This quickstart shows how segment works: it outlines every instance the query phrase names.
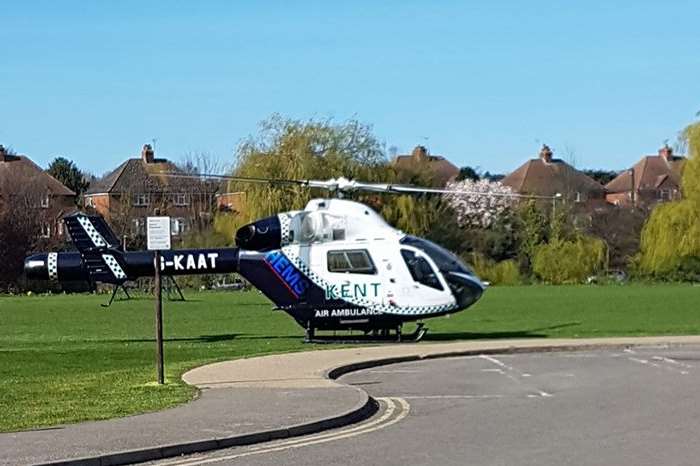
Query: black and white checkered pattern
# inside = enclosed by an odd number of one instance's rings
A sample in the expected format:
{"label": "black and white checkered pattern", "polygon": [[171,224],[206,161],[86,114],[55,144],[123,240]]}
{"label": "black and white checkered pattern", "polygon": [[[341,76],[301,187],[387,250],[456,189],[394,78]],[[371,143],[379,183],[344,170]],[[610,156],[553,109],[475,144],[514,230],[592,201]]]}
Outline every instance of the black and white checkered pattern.
{"label": "black and white checkered pattern", "polygon": [[[352,304],[388,314],[401,315],[424,315],[441,314],[456,309],[456,302],[447,305],[431,306],[394,306],[377,303],[375,303],[370,300],[352,297],[342,299]],[[323,289],[327,289],[329,285],[324,279],[314,272],[307,266],[295,252],[293,246],[282,248],[282,251],[289,260],[305,275],[315,284]]]}
{"label": "black and white checkered pattern", "polygon": [[281,235],[281,244],[284,245],[289,244],[290,240],[290,232],[292,220],[290,214],[282,213],[277,215],[280,223]]}
{"label": "black and white checkered pattern", "polygon": [[95,228],[87,216],[79,216],[78,221],[85,231],[90,238],[94,245],[99,248],[108,246],[106,242],[100,234]]}
{"label": "black and white checkered pattern", "polygon": [[47,264],[48,276],[49,280],[54,281],[58,281],[58,253],[48,253],[47,260]]}
{"label": "black and white checkered pattern", "polygon": [[103,254],[102,257],[104,261],[112,272],[117,280],[123,280],[127,278],[127,277],[122,268],[117,261],[112,255],[108,254]]}

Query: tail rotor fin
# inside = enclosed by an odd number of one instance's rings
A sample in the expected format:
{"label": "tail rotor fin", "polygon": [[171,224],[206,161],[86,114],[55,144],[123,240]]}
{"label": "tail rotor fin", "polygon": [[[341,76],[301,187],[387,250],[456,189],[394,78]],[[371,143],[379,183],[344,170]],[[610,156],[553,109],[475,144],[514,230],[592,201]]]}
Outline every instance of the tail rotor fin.
{"label": "tail rotor fin", "polygon": [[85,268],[93,282],[110,283],[120,285],[127,281],[128,277],[125,271],[125,262],[123,256],[123,249],[118,239],[102,216],[89,216],[82,213],[77,213],[64,217],[64,222],[74,245],[81,254]]}
{"label": "tail rotor fin", "polygon": [[125,264],[121,251],[114,250],[112,251],[106,251],[102,252],[94,251],[83,254],[83,260],[90,277],[93,282],[108,283],[120,285],[127,281],[128,277],[125,271]]}
{"label": "tail rotor fin", "polygon": [[64,217],[64,223],[76,248],[82,253],[88,251],[107,249],[112,249],[123,250],[119,240],[107,224],[103,217],[99,216],[89,216],[82,213],[76,213],[71,215]]}

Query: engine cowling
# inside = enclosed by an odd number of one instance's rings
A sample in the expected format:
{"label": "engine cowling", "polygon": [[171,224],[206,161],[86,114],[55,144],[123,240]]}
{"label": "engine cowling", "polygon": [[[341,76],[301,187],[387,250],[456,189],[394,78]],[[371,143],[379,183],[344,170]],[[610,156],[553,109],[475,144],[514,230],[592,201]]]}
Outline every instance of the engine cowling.
{"label": "engine cowling", "polygon": [[278,216],[271,216],[246,225],[237,230],[235,237],[235,241],[237,246],[242,249],[256,251],[267,251],[281,248],[281,226]]}

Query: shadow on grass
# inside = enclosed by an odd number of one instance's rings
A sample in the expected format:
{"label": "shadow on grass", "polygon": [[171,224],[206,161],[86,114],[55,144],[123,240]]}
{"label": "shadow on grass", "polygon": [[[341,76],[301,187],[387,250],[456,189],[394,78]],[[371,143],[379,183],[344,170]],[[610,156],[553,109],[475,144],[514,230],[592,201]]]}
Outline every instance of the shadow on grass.
{"label": "shadow on grass", "polygon": [[[516,331],[472,332],[456,332],[434,333],[428,332],[422,341],[447,341],[493,339],[540,338],[552,337],[546,331],[578,326],[582,322],[572,322],[557,325],[526,330]],[[214,343],[231,341],[272,340],[302,340],[304,336],[300,334],[288,335],[267,335],[235,333],[228,334],[205,335],[186,337],[174,337],[164,338],[164,342]],[[155,338],[134,338],[132,339],[115,339],[92,341],[90,343],[150,343],[155,342]],[[352,339],[352,334],[347,338]],[[394,343],[392,340],[386,343]]]}
{"label": "shadow on grass", "polygon": [[563,324],[527,330],[515,331],[479,332],[460,332],[434,333],[428,332],[423,339],[425,341],[439,341],[462,340],[497,339],[536,338],[547,338],[553,336],[543,332],[549,330],[554,330],[581,325],[581,322],[571,322]]}
{"label": "shadow on grass", "polygon": [[[172,337],[163,339],[164,342],[182,342],[205,343],[212,343],[236,340],[255,340],[302,339],[304,335],[275,335],[271,336],[242,334],[221,334],[217,335],[204,335],[189,337]],[[107,340],[91,341],[91,343],[150,343],[155,342],[155,338],[135,338],[131,339],[111,339]]]}

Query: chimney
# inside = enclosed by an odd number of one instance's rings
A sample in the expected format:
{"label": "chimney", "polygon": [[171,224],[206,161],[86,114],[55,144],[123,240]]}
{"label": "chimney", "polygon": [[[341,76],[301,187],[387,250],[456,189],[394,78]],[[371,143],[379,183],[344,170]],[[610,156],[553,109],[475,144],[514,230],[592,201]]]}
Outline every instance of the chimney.
{"label": "chimney", "polygon": [[151,145],[146,143],[143,147],[141,155],[142,161],[149,164],[154,162],[154,152]]}
{"label": "chimney", "polygon": [[419,145],[413,149],[412,153],[412,157],[415,162],[419,162],[424,160],[427,159],[427,150],[425,146]]}
{"label": "chimney", "polygon": [[540,151],[539,156],[542,161],[546,163],[551,163],[552,161],[552,156],[553,154],[551,149],[545,144],[544,143]]}
{"label": "chimney", "polygon": [[667,145],[669,144],[665,144],[658,152],[658,155],[668,161],[671,161],[673,157],[673,152],[672,148]]}

